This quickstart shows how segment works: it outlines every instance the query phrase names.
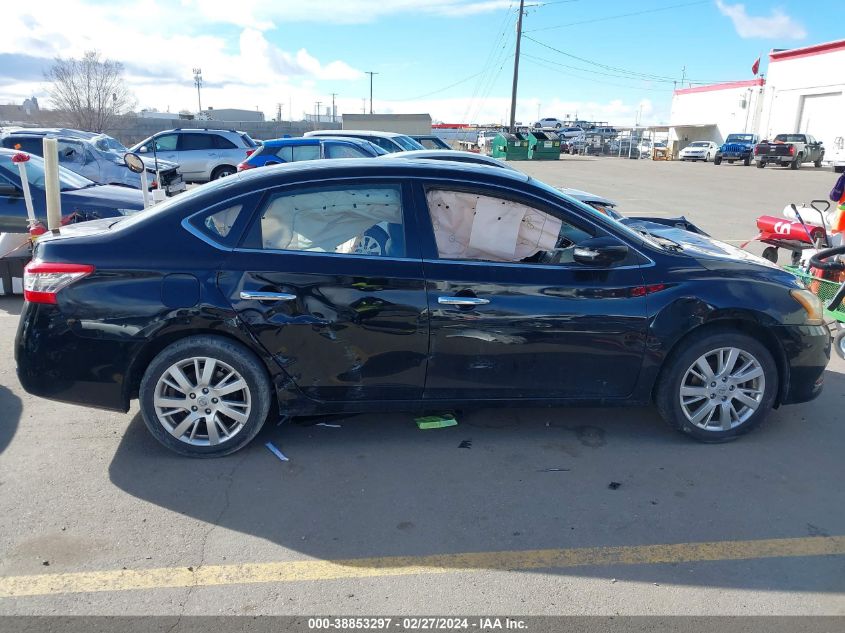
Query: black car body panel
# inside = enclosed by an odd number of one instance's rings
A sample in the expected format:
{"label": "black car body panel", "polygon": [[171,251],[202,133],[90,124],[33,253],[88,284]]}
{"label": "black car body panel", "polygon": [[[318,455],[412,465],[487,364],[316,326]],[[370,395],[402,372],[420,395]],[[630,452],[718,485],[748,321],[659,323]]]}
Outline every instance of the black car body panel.
{"label": "black car body panel", "polygon": [[[93,264],[95,272],[58,292],[56,305],[24,304],[15,350],[20,380],[27,391],[49,398],[126,411],[149,361],[168,344],[188,334],[215,334],[240,342],[260,358],[274,386],[280,411],[289,414],[399,409],[490,402],[505,404],[648,404],[665,358],[696,328],[728,326],[746,331],[766,342],[778,361],[781,384],[778,402],[797,402],[817,396],[831,347],[825,327],[805,325],[806,312],[788,293],[801,285],[795,277],[731,247],[678,228],[662,226],[664,246],[523,175],[478,167],[408,161],[349,160],[293,164],[289,169],[253,170],[192,190],[157,207],[143,217],[64,230],[64,235],[39,240],[34,256],[42,261]],[[447,184],[514,198],[587,226],[628,246],[627,259],[612,267],[439,260],[425,198],[426,187]],[[262,250],[250,242],[254,214],[270,191],[321,183],[361,183],[369,179],[397,184],[402,190],[405,250],[402,257]],[[225,238],[211,239],[201,231],[203,217],[233,203],[244,208]],[[290,293],[295,299],[287,302],[243,301],[241,292]],[[439,298],[470,296],[489,299],[489,304],[469,307],[444,305]]]}

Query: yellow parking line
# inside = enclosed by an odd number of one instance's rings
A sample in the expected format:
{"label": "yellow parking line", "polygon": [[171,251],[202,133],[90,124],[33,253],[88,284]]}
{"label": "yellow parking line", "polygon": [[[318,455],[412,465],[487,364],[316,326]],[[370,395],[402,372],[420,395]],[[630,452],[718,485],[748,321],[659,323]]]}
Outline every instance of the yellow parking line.
{"label": "yellow parking line", "polygon": [[423,556],[366,558],[330,561],[312,560],[203,566],[195,570],[187,567],[99,571],[0,577],[0,598],[88,592],[101,592],[203,586],[331,580],[494,570],[520,571],[542,569],[561,569],[585,566],[609,566],[816,556],[845,554],[845,536],[832,536],[741,541],[726,541],[632,546],[465,553]]}

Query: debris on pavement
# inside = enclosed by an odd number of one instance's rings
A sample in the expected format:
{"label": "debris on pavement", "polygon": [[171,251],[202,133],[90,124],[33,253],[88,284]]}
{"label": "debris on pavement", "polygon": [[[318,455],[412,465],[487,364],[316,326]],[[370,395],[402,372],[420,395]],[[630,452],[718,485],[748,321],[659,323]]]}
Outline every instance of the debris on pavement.
{"label": "debris on pavement", "polygon": [[288,457],[287,457],[271,442],[267,442],[265,445],[270,451],[282,461],[290,461]]}
{"label": "debris on pavement", "polygon": [[343,427],[339,424],[335,424],[323,422],[319,422],[314,426],[320,426],[330,428],[341,428]]}
{"label": "debris on pavement", "polygon": [[459,443],[458,448],[469,449],[473,448],[472,447],[472,440],[470,439],[466,439],[468,440],[464,440]]}
{"label": "debris on pavement", "polygon": [[452,414],[444,414],[442,415],[434,415],[415,418],[416,425],[421,430],[450,427],[459,424]]}
{"label": "debris on pavement", "polygon": [[608,488],[612,490],[616,490],[622,486],[622,483],[613,481],[609,483]]}
{"label": "debris on pavement", "polygon": [[572,470],[568,468],[541,468],[543,469],[538,469],[537,472],[568,472]]}

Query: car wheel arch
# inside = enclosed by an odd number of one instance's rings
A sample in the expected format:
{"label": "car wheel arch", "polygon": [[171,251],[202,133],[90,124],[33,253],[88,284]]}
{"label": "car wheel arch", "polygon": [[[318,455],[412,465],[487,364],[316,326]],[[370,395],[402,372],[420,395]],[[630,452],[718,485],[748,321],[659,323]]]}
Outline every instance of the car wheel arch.
{"label": "car wheel arch", "polygon": [[247,335],[239,331],[236,333],[228,329],[222,329],[218,326],[200,326],[187,328],[177,328],[158,333],[153,339],[147,340],[135,355],[127,372],[123,390],[123,398],[125,406],[128,410],[130,400],[138,398],[142,379],[152,360],[172,344],[190,337],[201,336],[213,336],[238,345],[257,357],[267,376],[268,381],[271,387],[272,406],[276,406],[276,388],[279,384],[279,376],[284,374],[280,370],[276,373],[271,360],[263,351],[259,353],[251,343]]}
{"label": "car wheel arch", "polygon": [[788,390],[789,380],[789,367],[784,349],[776,338],[760,321],[749,314],[725,312],[724,314],[716,313],[685,332],[668,346],[660,367],[651,386],[651,398],[653,402],[665,368],[669,365],[669,360],[682,351],[686,342],[692,337],[705,332],[728,331],[741,333],[750,336],[766,346],[775,360],[778,376],[778,389],[775,397],[774,408],[779,406]]}

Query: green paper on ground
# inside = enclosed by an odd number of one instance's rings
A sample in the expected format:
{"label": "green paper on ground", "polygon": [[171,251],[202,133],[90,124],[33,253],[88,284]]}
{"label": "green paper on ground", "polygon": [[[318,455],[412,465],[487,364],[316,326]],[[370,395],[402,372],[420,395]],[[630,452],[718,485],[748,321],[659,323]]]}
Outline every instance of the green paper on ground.
{"label": "green paper on ground", "polygon": [[415,418],[415,422],[420,430],[439,428],[443,428],[457,425],[458,423],[454,416],[450,414],[445,414],[443,415],[435,415]]}

